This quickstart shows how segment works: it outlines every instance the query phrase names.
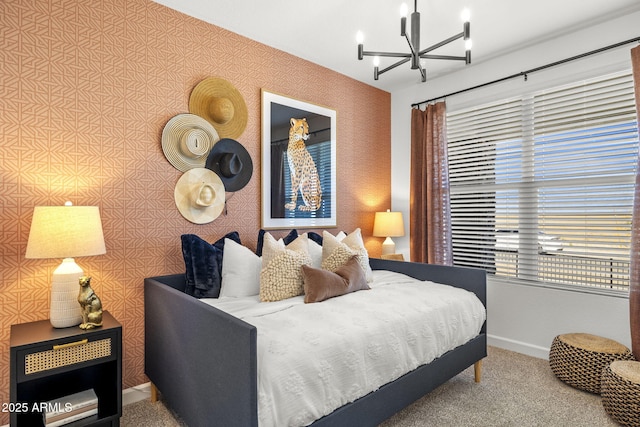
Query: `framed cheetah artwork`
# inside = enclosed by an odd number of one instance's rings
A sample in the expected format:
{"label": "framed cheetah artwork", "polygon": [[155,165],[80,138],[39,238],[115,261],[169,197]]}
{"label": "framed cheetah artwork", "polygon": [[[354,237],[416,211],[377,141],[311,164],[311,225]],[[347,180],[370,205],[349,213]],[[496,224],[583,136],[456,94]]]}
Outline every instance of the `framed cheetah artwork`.
{"label": "framed cheetah artwork", "polygon": [[336,114],[335,110],[262,90],[262,215],[261,222],[264,229],[274,229],[336,227]]}

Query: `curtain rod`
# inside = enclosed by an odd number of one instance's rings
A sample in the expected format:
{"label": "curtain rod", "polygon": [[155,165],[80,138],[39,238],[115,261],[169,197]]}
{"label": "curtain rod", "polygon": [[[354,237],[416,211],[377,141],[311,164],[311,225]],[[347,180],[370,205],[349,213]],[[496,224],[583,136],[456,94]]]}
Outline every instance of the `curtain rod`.
{"label": "curtain rod", "polygon": [[608,50],[616,48],[631,43],[640,41],[640,37],[636,37],[631,39],[604,47],[571,57],[551,63],[514,74],[488,82],[440,96],[416,103],[410,105],[414,108],[423,104],[466,92],[505,81],[511,79],[523,76],[527,81],[527,75],[539,71],[579,59]]}

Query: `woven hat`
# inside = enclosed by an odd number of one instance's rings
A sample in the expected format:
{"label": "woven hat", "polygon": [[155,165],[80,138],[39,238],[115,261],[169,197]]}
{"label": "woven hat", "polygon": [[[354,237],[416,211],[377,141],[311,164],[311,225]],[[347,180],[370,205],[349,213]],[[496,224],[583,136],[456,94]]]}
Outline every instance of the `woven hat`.
{"label": "woven hat", "polygon": [[215,144],[208,157],[205,166],[216,173],[220,178],[224,184],[226,191],[233,192],[240,190],[250,181],[253,170],[252,158],[244,146],[235,140],[227,138],[223,138]]}
{"label": "woven hat", "polygon": [[228,81],[220,78],[210,77],[200,82],[193,90],[190,96],[189,103],[189,109],[190,113],[195,114],[205,119],[214,126],[221,138],[237,138],[244,132],[247,122],[247,106],[240,92]]}
{"label": "woven hat", "polygon": [[225,191],[223,183],[217,175],[211,170],[204,168],[193,168],[184,173],[179,179],[175,187],[174,194],[176,206],[185,219],[197,224],[203,224],[211,222],[219,216],[223,209],[225,204]]}
{"label": "woven hat", "polygon": [[180,171],[185,172],[193,168],[204,167],[207,157],[213,146],[220,138],[214,127],[209,122],[198,116],[191,114],[179,114],[168,121],[163,130],[162,137],[162,149],[168,161]]}

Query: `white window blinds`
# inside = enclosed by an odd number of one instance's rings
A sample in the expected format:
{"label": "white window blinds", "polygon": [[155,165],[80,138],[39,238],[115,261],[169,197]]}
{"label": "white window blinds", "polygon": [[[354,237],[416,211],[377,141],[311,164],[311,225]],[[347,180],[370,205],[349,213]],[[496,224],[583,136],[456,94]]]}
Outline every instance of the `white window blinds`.
{"label": "white window blinds", "polygon": [[631,217],[638,150],[638,138],[632,76],[627,72],[461,111],[447,114],[454,264],[483,268],[492,274],[530,281],[620,289],[628,287]]}

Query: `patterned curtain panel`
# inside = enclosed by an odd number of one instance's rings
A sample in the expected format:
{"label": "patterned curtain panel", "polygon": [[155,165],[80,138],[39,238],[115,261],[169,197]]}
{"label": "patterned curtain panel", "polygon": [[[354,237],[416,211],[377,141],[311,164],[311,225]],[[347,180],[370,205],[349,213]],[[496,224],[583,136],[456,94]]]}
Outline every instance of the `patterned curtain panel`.
{"label": "patterned curtain panel", "polygon": [[451,223],[446,128],[446,107],[444,101],[427,106],[425,110],[412,109],[411,124],[411,178],[410,201],[410,248],[412,261],[446,265],[452,265]]}
{"label": "patterned curtain panel", "polygon": [[[630,278],[630,293],[629,297],[630,311],[630,322],[632,345],[632,351],[637,361],[640,360],[640,162],[636,177],[633,218],[632,224]],[[636,107],[636,111],[638,115],[638,121],[640,124],[640,46],[631,49],[632,64],[634,80]]]}

